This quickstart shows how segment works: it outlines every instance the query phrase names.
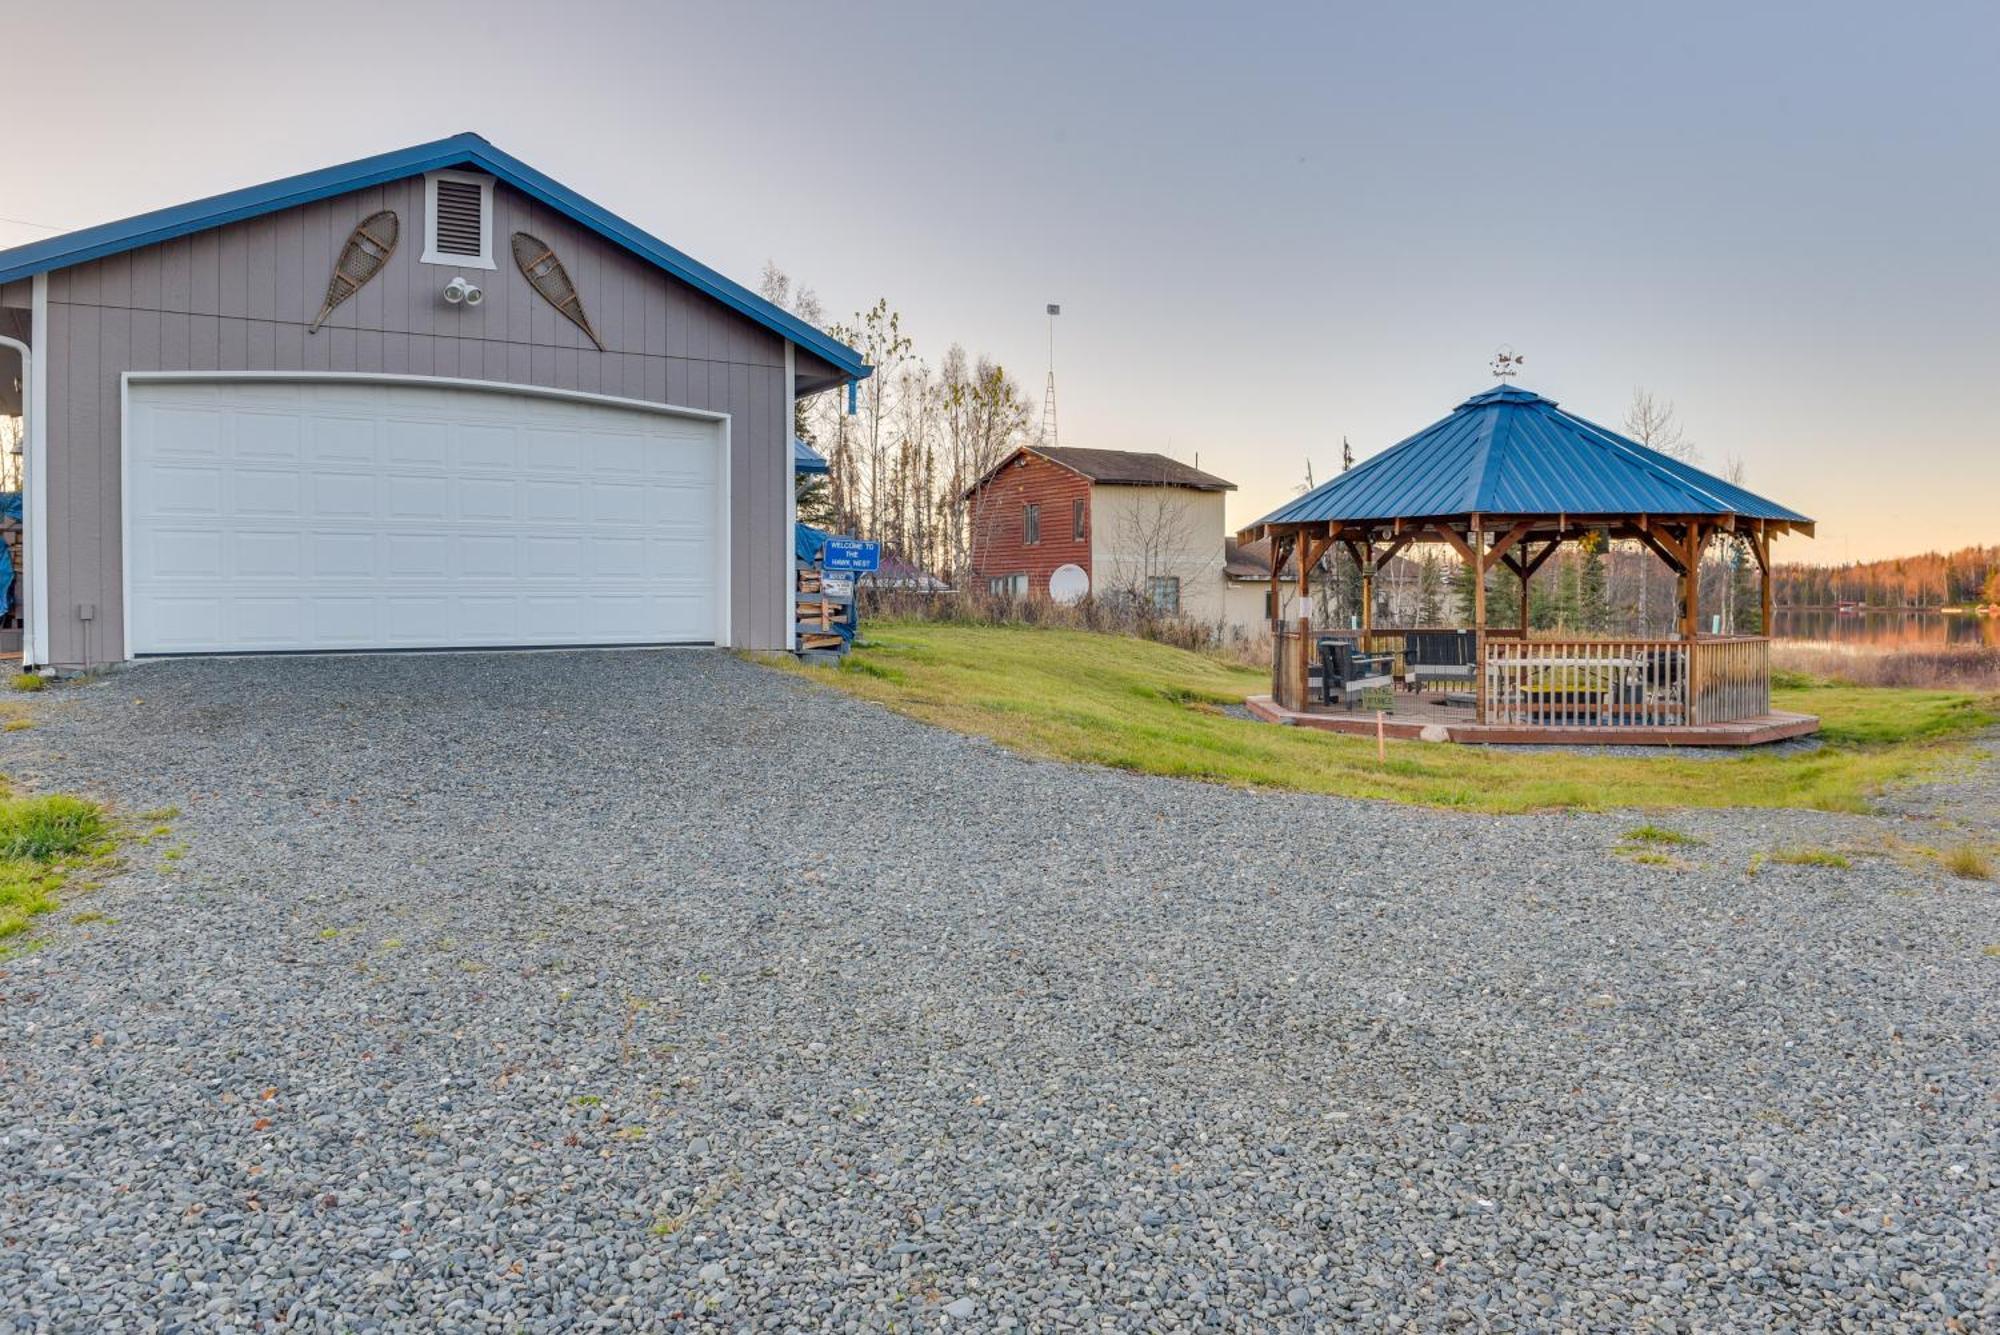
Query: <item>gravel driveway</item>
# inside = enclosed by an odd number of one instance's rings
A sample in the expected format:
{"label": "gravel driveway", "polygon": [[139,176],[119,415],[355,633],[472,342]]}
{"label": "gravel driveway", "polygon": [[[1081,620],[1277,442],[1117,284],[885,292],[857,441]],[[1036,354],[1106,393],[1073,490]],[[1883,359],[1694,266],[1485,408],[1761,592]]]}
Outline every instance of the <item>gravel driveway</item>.
{"label": "gravel driveway", "polygon": [[0,767],[23,787],[95,791],[128,813],[178,806],[172,835],[129,850],[130,870],[50,919],[46,947],[0,966],[0,1329],[667,1330],[1448,1329],[2000,1329],[2000,959],[1995,887],[1868,855],[1848,870],[1747,864],[1759,849],[1872,842],[1904,822],[1769,812],[1668,819],[1708,841],[1674,870],[1613,855],[1629,817],[1494,818],[1221,788],[1022,760],[708,651],[210,661],[153,664],[38,698],[36,728],[0,737]]}

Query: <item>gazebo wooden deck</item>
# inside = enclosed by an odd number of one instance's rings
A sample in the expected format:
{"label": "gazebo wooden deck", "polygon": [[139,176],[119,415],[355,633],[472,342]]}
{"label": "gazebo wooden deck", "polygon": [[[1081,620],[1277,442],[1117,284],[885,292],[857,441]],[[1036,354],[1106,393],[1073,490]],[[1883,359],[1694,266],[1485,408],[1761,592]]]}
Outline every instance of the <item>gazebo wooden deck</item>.
{"label": "gazebo wooden deck", "polygon": [[[1362,577],[1360,627],[1316,631],[1305,613],[1275,620],[1272,694],[1250,699],[1251,711],[1271,721],[1350,732],[1383,733],[1464,742],[1702,745],[1750,745],[1810,733],[1818,719],[1771,709],[1768,637],[1700,635],[1698,572],[1704,546],[1718,534],[1734,534],[1749,549],[1761,572],[1761,626],[1772,623],[1771,539],[1785,532],[1812,533],[1812,519],[1559,409],[1552,400],[1505,384],[1469,399],[1446,418],[1245,528],[1241,541],[1272,540],[1272,608],[1283,609],[1280,571],[1289,555],[1297,571],[1297,611],[1310,609],[1312,571],[1336,542],[1351,554]],[[1531,634],[1528,623],[1530,580],[1562,546],[1592,534],[1642,543],[1663,561],[1679,581],[1675,635],[1663,638]],[[1372,670],[1400,685],[1430,674],[1423,658],[1443,638],[1434,632],[1382,629],[1373,625],[1373,579],[1392,557],[1424,541],[1450,547],[1475,576],[1471,640],[1453,661],[1461,689],[1415,694],[1377,690],[1362,710],[1329,705],[1321,678],[1352,654],[1378,655]],[[1503,568],[1520,581],[1519,625],[1502,629],[1486,625],[1486,579]],[[1326,647],[1341,639],[1350,646],[1337,654]]]}

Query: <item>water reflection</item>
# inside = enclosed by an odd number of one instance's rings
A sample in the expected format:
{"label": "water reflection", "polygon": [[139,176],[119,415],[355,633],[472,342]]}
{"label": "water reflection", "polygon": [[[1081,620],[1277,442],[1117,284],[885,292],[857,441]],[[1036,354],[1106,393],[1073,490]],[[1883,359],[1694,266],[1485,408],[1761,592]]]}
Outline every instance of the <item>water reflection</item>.
{"label": "water reflection", "polygon": [[1847,615],[1824,609],[1777,609],[1774,614],[1776,638],[1900,647],[1919,647],[1950,644],[1977,645],[2000,648],[2000,617],[1981,617],[1922,612],[1869,611]]}

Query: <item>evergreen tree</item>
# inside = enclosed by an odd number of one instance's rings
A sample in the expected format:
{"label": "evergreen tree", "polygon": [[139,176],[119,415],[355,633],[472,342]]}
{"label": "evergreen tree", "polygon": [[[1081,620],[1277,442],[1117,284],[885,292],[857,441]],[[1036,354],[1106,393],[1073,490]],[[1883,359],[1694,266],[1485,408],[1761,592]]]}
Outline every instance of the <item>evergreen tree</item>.
{"label": "evergreen tree", "polygon": [[1419,561],[1417,621],[1421,626],[1430,627],[1441,625],[1443,616],[1444,577],[1437,554],[1426,550]]}
{"label": "evergreen tree", "polygon": [[829,477],[825,474],[799,474],[795,476],[796,521],[827,531],[838,532],[839,518],[834,508]]}
{"label": "evergreen tree", "polygon": [[1736,634],[1764,634],[1761,623],[1761,601],[1756,579],[1753,574],[1755,563],[1744,540],[1739,538],[1730,543],[1727,558],[1729,577],[1730,630]]}
{"label": "evergreen tree", "polygon": [[1358,622],[1361,613],[1362,597],[1361,572],[1358,564],[1342,544],[1337,544],[1332,558],[1333,570],[1343,620],[1352,617]]}
{"label": "evergreen tree", "polygon": [[[1510,628],[1518,625],[1519,607],[1519,582],[1514,573],[1503,566],[1488,574],[1486,582],[1486,623],[1489,628]],[[1452,580],[1451,599],[1461,625],[1467,627],[1475,625],[1474,576],[1471,568],[1462,563],[1457,566]]]}
{"label": "evergreen tree", "polygon": [[1561,553],[1556,561],[1556,577],[1540,615],[1534,624],[1551,626],[1568,631],[1582,629],[1582,609],[1580,567],[1573,553]]}
{"label": "evergreen tree", "polygon": [[1609,629],[1610,612],[1605,554],[1607,542],[1606,536],[1601,530],[1588,533],[1579,543],[1580,563],[1578,587],[1579,629],[1593,633],[1602,633]]}

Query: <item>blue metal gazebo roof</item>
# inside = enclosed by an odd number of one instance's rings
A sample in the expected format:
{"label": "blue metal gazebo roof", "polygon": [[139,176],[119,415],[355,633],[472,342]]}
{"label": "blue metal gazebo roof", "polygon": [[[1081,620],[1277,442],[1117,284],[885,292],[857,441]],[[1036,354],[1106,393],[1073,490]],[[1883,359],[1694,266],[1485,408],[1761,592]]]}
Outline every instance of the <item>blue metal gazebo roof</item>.
{"label": "blue metal gazebo roof", "polygon": [[1254,537],[1263,526],[1331,522],[1384,523],[1395,520],[1455,516],[1731,516],[1810,528],[1812,519],[1559,408],[1556,402],[1523,388],[1505,384],[1470,397],[1445,418],[1263,517],[1243,532]]}

